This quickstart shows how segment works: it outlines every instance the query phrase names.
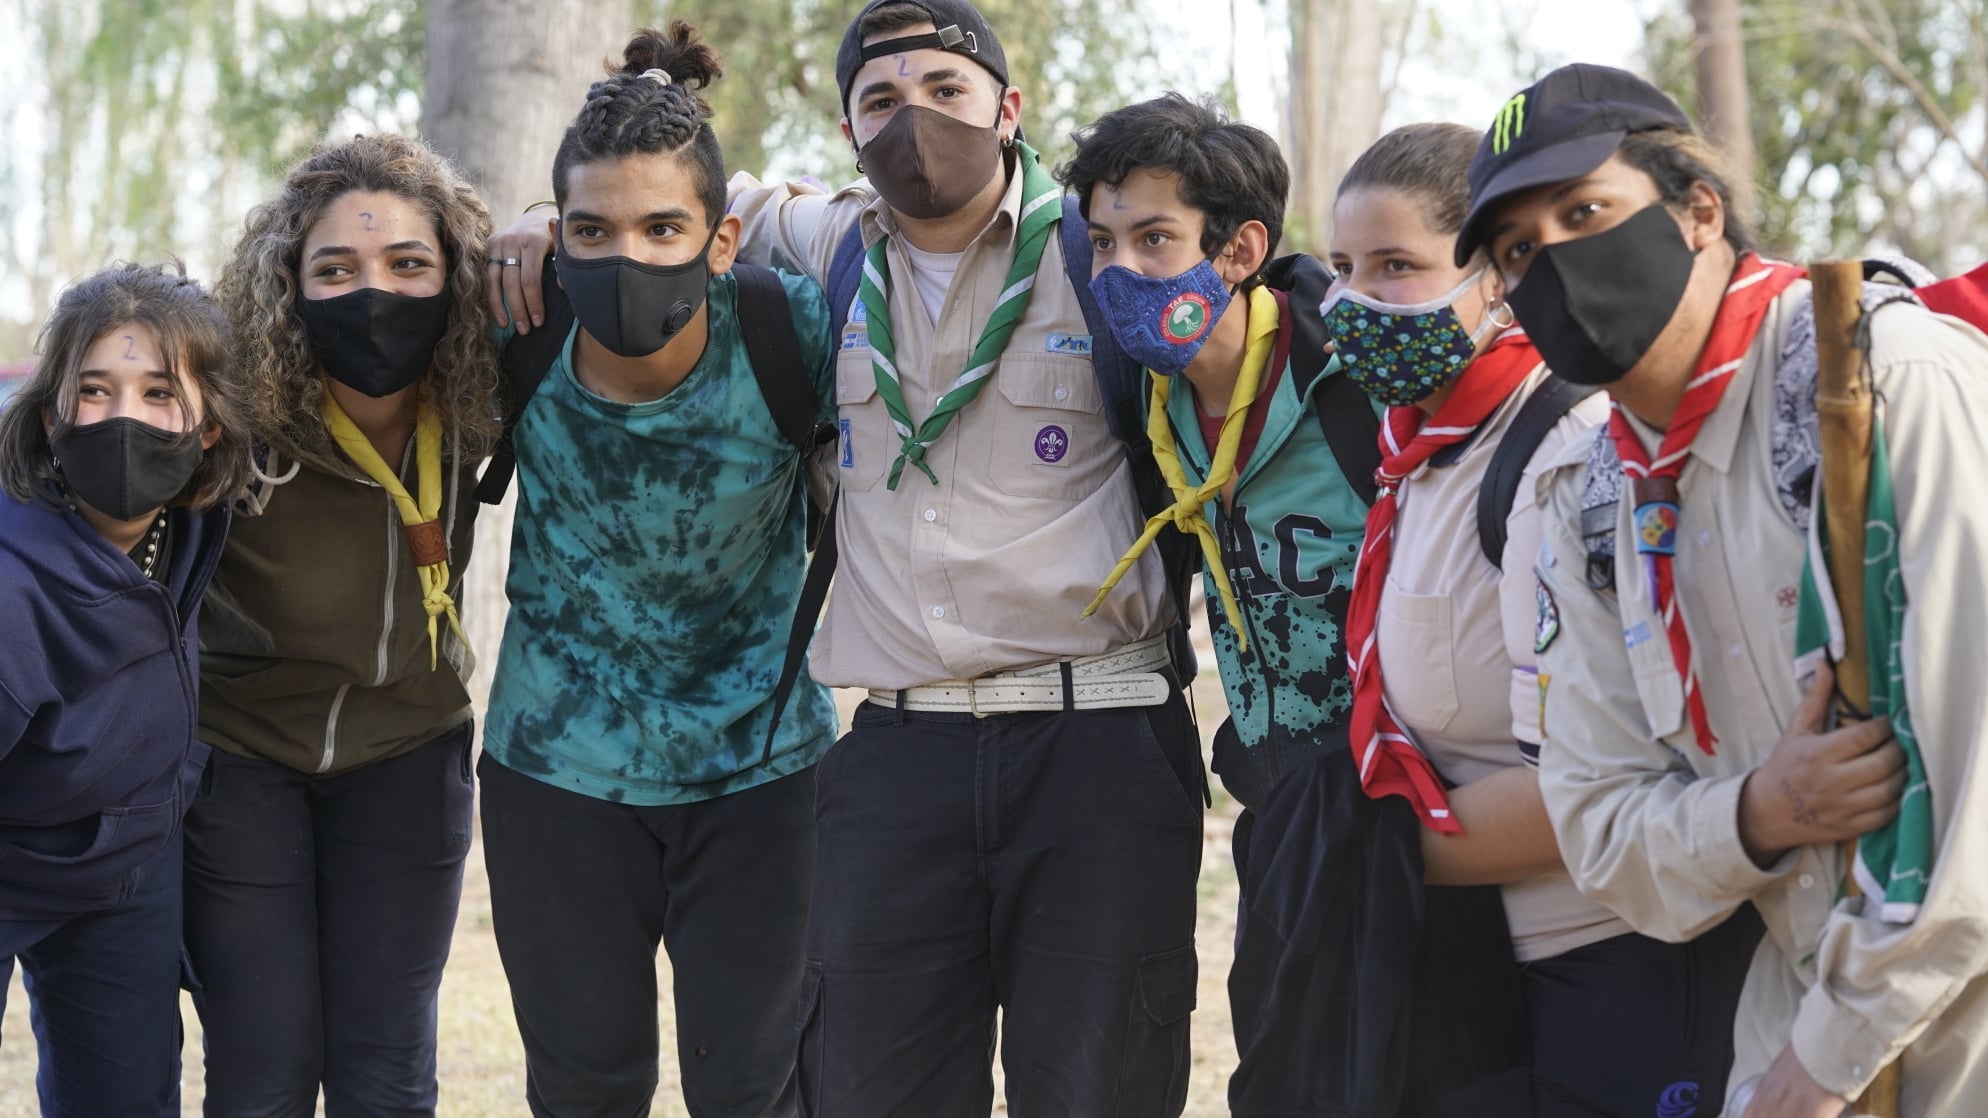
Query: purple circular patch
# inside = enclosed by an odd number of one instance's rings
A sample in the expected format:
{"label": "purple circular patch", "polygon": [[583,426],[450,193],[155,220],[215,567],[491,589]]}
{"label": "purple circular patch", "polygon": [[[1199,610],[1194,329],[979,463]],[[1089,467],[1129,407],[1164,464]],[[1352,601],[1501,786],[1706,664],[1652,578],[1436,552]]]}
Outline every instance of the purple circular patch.
{"label": "purple circular patch", "polygon": [[1069,448],[1069,439],[1067,433],[1062,427],[1055,425],[1048,425],[1041,428],[1037,433],[1034,440],[1034,449],[1039,459],[1046,463],[1056,463],[1065,457]]}

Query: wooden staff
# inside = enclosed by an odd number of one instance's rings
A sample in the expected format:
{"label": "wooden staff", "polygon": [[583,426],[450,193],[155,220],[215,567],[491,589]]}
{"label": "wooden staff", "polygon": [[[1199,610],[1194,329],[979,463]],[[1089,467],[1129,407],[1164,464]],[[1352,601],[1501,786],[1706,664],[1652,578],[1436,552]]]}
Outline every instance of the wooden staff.
{"label": "wooden staff", "polygon": [[[1867,499],[1874,415],[1872,388],[1865,375],[1865,355],[1854,338],[1862,313],[1863,266],[1857,261],[1828,261],[1811,267],[1818,367],[1816,394],[1822,458],[1821,465],[1830,578],[1841,617],[1845,652],[1834,666],[1838,721],[1845,723],[1869,717],[1871,692],[1863,591]],[[1900,1063],[1895,1061],[1883,1067],[1850,1111],[1880,1118],[1900,1118]],[[1854,838],[1842,844],[1846,867],[1855,867],[1857,843]],[[1854,872],[1848,872],[1846,886],[1852,897],[1861,894]]]}

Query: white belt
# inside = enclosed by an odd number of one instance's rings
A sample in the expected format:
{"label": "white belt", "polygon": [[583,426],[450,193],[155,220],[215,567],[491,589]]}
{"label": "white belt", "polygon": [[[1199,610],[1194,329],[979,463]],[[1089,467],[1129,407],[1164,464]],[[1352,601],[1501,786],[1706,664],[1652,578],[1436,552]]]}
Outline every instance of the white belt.
{"label": "white belt", "polygon": [[[1171,663],[1165,635],[1143,640],[1108,653],[993,674],[970,680],[948,680],[898,691],[871,688],[868,701],[889,707],[918,711],[968,712],[978,717],[1003,713],[1152,706],[1166,702],[1173,690],[1173,683],[1157,670]],[[1066,703],[1065,666],[1068,670],[1068,694]]]}

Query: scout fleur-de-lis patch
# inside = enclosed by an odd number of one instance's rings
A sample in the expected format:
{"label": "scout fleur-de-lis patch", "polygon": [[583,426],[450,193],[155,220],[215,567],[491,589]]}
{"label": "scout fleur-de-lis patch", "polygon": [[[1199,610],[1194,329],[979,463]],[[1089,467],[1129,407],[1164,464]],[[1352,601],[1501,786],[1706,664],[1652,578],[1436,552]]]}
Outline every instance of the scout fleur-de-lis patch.
{"label": "scout fleur-de-lis patch", "polygon": [[1525,112],[1526,94],[1521,92],[1506,102],[1497,113],[1492,130],[1492,148],[1494,155],[1504,155],[1522,133],[1525,125]]}
{"label": "scout fleur-de-lis patch", "polygon": [[1204,334],[1211,322],[1211,307],[1207,299],[1198,293],[1190,291],[1182,293],[1169,302],[1161,311],[1159,324],[1162,337],[1170,343],[1180,345],[1192,343]]}

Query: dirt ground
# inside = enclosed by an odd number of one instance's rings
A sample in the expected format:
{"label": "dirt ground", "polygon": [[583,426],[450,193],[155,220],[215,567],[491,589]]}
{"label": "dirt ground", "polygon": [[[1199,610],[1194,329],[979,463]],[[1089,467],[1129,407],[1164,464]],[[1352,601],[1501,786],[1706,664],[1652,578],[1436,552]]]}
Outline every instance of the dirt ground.
{"label": "dirt ground", "polygon": [[[492,930],[488,889],[479,843],[471,852],[452,951],[441,993],[439,1037],[440,1115],[446,1118],[524,1118],[524,1063]],[[1194,1065],[1186,1114],[1189,1118],[1214,1118],[1225,1113],[1225,1084],[1235,1064],[1225,985],[1232,949],[1237,888],[1230,851],[1230,835],[1236,808],[1216,785],[1215,808],[1207,814],[1196,935],[1200,963],[1199,1004],[1192,1018]],[[0,1118],[32,1118],[37,1113],[33,1083],[35,1055],[25,995],[16,972],[0,1024]],[[672,1006],[666,994],[657,1008],[663,1036],[663,1079],[653,1112],[657,1118],[686,1118],[677,1089]],[[198,1020],[189,1001],[182,998],[186,1038],[182,1113],[197,1117],[203,1095]],[[1192,688],[1206,739],[1226,714],[1221,688],[1211,669]],[[659,990],[671,989],[667,957],[658,959]],[[837,696],[846,717],[857,698],[852,694]],[[1007,1112],[997,1090],[996,1115]]]}

